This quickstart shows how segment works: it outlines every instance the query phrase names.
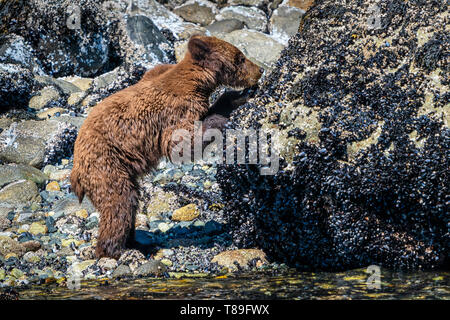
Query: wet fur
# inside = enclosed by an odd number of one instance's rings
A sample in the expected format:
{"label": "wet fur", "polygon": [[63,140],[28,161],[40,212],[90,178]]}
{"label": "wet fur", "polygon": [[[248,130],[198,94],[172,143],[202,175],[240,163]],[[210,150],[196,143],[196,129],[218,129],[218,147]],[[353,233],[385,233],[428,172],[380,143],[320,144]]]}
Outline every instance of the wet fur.
{"label": "wet fur", "polygon": [[183,129],[193,132],[194,122],[205,116],[208,111],[210,94],[221,84],[236,87],[253,87],[261,76],[261,69],[244,57],[240,51],[230,44],[213,37],[196,36],[191,38],[188,44],[188,52],[183,60],[175,65],[160,65],[147,72],[138,83],[114,94],[99,103],[91,112],[80,129],[75,145],[74,154],[74,166],[70,177],[72,190],[81,201],[86,194],[100,213],[100,222],[96,253],[99,258],[105,256],[117,259],[126,247],[133,246],[135,229],[135,218],[139,196],[137,178],[155,168],[162,156],[169,157],[175,144],[171,139],[174,130]]}

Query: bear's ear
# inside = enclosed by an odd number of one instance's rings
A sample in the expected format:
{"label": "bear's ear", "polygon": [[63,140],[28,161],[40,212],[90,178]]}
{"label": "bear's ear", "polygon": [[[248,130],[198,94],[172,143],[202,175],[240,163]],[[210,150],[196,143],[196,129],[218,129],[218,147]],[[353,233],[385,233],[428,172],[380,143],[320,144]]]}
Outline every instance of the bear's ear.
{"label": "bear's ear", "polygon": [[188,49],[192,56],[194,60],[200,61],[206,58],[209,53],[210,53],[211,49],[208,43],[204,41],[197,37],[193,37],[189,40],[188,45]]}

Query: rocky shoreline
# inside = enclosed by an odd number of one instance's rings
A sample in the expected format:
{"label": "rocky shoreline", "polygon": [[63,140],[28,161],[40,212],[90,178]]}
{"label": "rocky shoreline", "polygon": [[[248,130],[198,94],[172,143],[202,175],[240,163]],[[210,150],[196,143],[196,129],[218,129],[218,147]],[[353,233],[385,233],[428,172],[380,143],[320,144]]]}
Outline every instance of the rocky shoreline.
{"label": "rocky shoreline", "polygon": [[[339,270],[366,266],[373,263],[392,268],[409,269],[448,268],[448,185],[448,80],[443,75],[448,69],[448,39],[442,29],[449,9],[437,0],[418,9],[416,3],[388,1],[381,8],[381,23],[389,30],[365,30],[372,0],[360,5],[320,0],[307,11],[313,1],[222,0],[164,1],[110,1],[74,0],[70,7],[65,0],[0,1],[0,288],[56,283],[62,286],[76,285],[77,281],[149,277],[223,276],[228,273],[253,272],[284,272],[293,267],[310,270]],[[214,35],[235,44],[252,60],[267,70],[256,97],[232,114],[231,127],[279,128],[283,134],[280,170],[276,176],[260,176],[257,166],[218,166],[200,162],[178,166],[163,160],[156,170],[141,179],[141,199],[136,220],[137,240],[145,250],[128,250],[118,259],[95,259],[94,255],[99,215],[87,198],[81,205],[70,191],[69,176],[73,165],[72,152],[77,132],[90,110],[102,99],[138,81],[145,71],[159,63],[174,63],[184,55],[188,38],[194,34]]]}
{"label": "rocky shoreline", "polygon": [[[97,261],[93,255],[100,216],[87,198],[81,205],[70,191],[69,177],[73,163],[71,156],[77,132],[92,107],[107,96],[136,82],[146,70],[159,63],[174,63],[183,56],[188,38],[193,34],[204,34],[217,36],[235,44],[250,58],[270,71],[289,38],[296,33],[302,16],[310,3],[282,1],[161,1],[131,2],[113,1],[100,5],[84,0],[74,1],[75,6],[69,7],[62,1],[0,1],[0,15],[2,23],[0,30],[0,196],[0,286],[4,287],[56,282],[66,285],[79,280],[149,276],[176,277],[194,275],[213,275],[250,270],[280,269],[280,265],[268,262],[264,252],[257,249],[239,250],[232,244],[221,201],[221,191],[216,180],[216,166],[203,163],[195,163],[179,166],[163,161],[155,172],[142,178],[141,202],[136,222],[138,242],[154,249],[148,252],[129,250],[118,260],[104,258]],[[19,10],[20,16],[13,18]]]}

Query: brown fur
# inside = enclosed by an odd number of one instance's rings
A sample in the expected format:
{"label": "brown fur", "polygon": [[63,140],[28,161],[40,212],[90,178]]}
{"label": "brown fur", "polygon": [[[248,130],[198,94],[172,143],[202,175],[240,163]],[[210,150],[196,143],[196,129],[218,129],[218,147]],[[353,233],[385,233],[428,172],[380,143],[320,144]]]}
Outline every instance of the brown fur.
{"label": "brown fur", "polygon": [[161,65],[147,72],[140,82],[110,96],[97,105],[91,112],[81,128],[75,143],[74,156],[74,166],[70,178],[73,191],[81,201],[86,193],[100,214],[100,224],[96,252],[98,257],[104,256],[118,258],[126,246],[130,246],[134,241],[135,216],[138,203],[138,189],[137,178],[153,169],[163,156],[170,157],[174,142],[170,140],[175,129],[186,129],[193,133],[194,121],[201,119],[208,111],[210,94],[221,84],[236,87],[250,87],[255,85],[261,76],[261,70],[232,45],[213,37],[193,36],[188,43],[188,52],[183,60],[175,65]]}

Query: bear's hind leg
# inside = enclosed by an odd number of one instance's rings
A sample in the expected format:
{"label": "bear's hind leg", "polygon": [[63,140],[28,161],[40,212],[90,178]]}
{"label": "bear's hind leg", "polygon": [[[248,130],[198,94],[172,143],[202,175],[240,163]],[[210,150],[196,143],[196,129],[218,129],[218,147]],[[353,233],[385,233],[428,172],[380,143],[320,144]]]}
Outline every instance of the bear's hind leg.
{"label": "bear's hind leg", "polygon": [[97,241],[96,254],[98,258],[103,257],[109,257],[118,259],[125,249],[134,243],[135,216],[138,205],[138,189],[135,183],[131,179],[125,178],[114,181],[104,182],[109,184],[104,188],[105,192],[99,194],[103,199],[95,199],[94,204],[100,212],[100,221],[99,232]]}

